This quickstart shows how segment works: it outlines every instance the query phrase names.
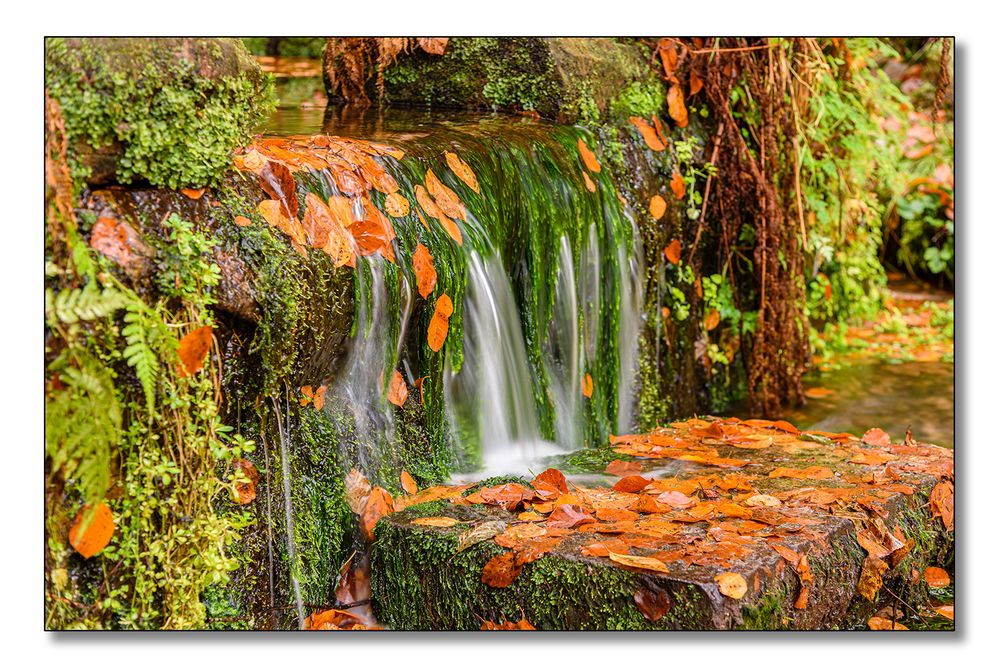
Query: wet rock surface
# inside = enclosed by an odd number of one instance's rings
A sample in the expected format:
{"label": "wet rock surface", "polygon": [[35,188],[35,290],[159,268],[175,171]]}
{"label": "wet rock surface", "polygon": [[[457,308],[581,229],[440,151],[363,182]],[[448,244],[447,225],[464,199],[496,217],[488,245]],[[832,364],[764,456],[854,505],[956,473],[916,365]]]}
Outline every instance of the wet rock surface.
{"label": "wet rock surface", "polygon": [[[616,437],[611,443],[622,461],[611,464],[606,480],[617,487],[596,486],[592,475],[555,493],[543,482],[487,480],[483,488],[467,488],[440,499],[391,514],[379,523],[373,561],[373,593],[380,620],[391,627],[434,629],[473,629],[485,622],[524,617],[538,629],[837,629],[860,627],[881,607],[898,602],[917,607],[929,591],[921,573],[929,566],[950,566],[953,560],[952,451],[912,441],[893,443],[875,429],[862,440],[846,434],[798,432],[786,423],[690,420],[648,435]],[[471,530],[496,523],[497,535],[459,551]],[[460,522],[442,527],[420,517],[447,517]],[[670,461],[665,477],[661,475],[660,461]]]}

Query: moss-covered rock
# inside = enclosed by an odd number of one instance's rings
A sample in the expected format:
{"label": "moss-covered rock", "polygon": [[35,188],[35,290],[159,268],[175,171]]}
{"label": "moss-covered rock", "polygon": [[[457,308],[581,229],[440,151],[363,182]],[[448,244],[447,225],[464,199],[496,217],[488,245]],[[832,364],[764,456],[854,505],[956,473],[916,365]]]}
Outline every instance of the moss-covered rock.
{"label": "moss-covered rock", "polygon": [[151,185],[172,188],[214,185],[231,165],[232,150],[247,141],[273,108],[273,86],[269,76],[263,73],[239,40],[179,38],[53,38],[46,41],[45,71],[48,94],[59,102],[65,123],[70,159],[75,178],[93,184],[147,182]]}

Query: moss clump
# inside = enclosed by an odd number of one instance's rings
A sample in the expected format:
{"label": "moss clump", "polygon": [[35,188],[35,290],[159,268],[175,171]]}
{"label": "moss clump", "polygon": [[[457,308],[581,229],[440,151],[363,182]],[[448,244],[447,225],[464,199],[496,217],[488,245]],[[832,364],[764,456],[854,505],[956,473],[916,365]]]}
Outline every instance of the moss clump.
{"label": "moss clump", "polygon": [[665,99],[663,89],[660,83],[654,79],[633,82],[610,102],[610,112],[613,119],[620,120],[625,120],[630,116],[635,116],[646,118],[659,113]]}
{"label": "moss clump", "polygon": [[48,92],[61,105],[70,151],[70,161],[76,181],[94,177],[126,183],[145,181],[153,185],[172,188],[214,185],[230,166],[233,149],[249,140],[254,129],[270,114],[274,104],[273,85],[237,39],[71,39],[53,38],[46,41],[45,73]]}

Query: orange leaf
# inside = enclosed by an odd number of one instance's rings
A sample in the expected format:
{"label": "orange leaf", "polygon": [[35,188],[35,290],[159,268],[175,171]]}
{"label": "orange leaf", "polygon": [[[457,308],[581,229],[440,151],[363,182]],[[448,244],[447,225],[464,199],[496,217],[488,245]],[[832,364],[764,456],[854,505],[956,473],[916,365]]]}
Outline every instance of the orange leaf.
{"label": "orange leaf", "polygon": [[408,388],[401,374],[398,370],[394,370],[392,379],[387,398],[393,404],[402,408],[408,395]]}
{"label": "orange leaf", "polygon": [[876,447],[886,447],[890,445],[891,441],[890,437],[886,432],[879,428],[872,428],[865,432],[861,440],[866,444]]}
{"label": "orange leaf", "polygon": [[89,521],[84,530],[81,530],[85,515],[89,511],[89,506],[85,506],[76,516],[70,530],[69,540],[74,549],[84,557],[88,559],[99,552],[108,545],[113,535],[115,528],[113,517],[110,509],[106,503],[101,502],[93,511]]}
{"label": "orange leaf", "polygon": [[374,528],[380,518],[393,512],[393,501],[391,495],[384,489],[380,487],[374,487],[371,492],[366,501],[360,519],[360,524],[364,535],[368,542],[374,542]]}
{"label": "orange leaf", "polygon": [[211,345],[213,330],[211,326],[202,326],[188,333],[179,341],[178,352],[181,362],[178,367],[179,374],[183,377],[191,376],[202,369],[207,354]]}
{"label": "orange leaf", "polygon": [[295,182],[290,170],[283,164],[269,160],[264,165],[259,174],[260,183],[265,192],[273,199],[281,202],[284,206],[287,217],[296,218],[298,211],[298,202]]}
{"label": "orange leaf", "polygon": [[445,158],[447,163],[454,173],[471,189],[476,193],[480,193],[480,191],[476,176],[468,164],[463,161],[458,155],[452,152],[445,151]]}
{"label": "orange leaf", "polygon": [[456,223],[447,216],[442,216],[439,220],[441,224],[450,237],[460,246],[462,245],[462,235]]}
{"label": "orange leaf", "polygon": [[324,406],[327,389],[327,385],[321,385],[315,392],[313,399],[313,405],[317,410],[321,410]]}
{"label": "orange leaf", "polygon": [[596,523],[597,520],[583,509],[580,505],[572,504],[562,504],[557,506],[548,518],[546,525],[551,528],[573,528],[583,524]]}
{"label": "orange leaf", "polygon": [[634,593],[633,597],[639,610],[646,619],[653,623],[661,619],[670,609],[670,602],[669,595],[664,591],[652,591],[645,589],[640,589]]}
{"label": "orange leaf", "polygon": [[656,51],[660,58],[666,78],[675,81],[675,71],[678,64],[678,55],[676,51],[674,40],[667,38],[661,38],[658,43]]}
{"label": "orange leaf", "polygon": [[735,599],[740,599],[744,596],[748,589],[747,583],[744,577],[738,573],[730,572],[724,572],[714,578],[721,593],[726,596]]}
{"label": "orange leaf", "polygon": [[241,458],[233,462],[233,467],[236,471],[240,472],[250,481],[246,482],[237,482],[233,491],[233,499],[237,504],[244,505],[249,503],[255,499],[256,495],[256,486],[259,481],[259,474],[254,464],[245,458]]}
{"label": "orange leaf", "polygon": [[686,127],[688,123],[688,117],[687,110],[685,105],[682,91],[678,83],[674,83],[669,89],[667,95],[667,99],[669,114],[677,123],[678,127]]}
{"label": "orange leaf", "polygon": [[610,551],[608,557],[613,561],[626,566],[644,569],[659,572],[664,574],[669,573],[667,566],[661,561],[655,558],[640,556],[633,556],[626,554],[620,554]]}
{"label": "orange leaf", "polygon": [[426,299],[433,291],[437,281],[437,276],[432,257],[429,252],[426,246],[418,242],[418,244],[412,258],[413,267],[417,278],[418,291],[421,296]]}
{"label": "orange leaf", "polygon": [[934,487],[929,496],[929,507],[932,515],[941,519],[947,531],[952,531],[954,526],[954,488],[952,482],[946,480],[940,482]]}
{"label": "orange leaf", "polygon": [[587,372],[582,379],[582,392],[585,398],[589,398],[592,396],[593,388],[593,381],[591,375]]}
{"label": "orange leaf", "polygon": [[286,213],[284,205],[280,201],[270,199],[261,201],[258,205],[257,210],[267,222],[287,235],[296,243],[304,246],[307,242],[305,230],[298,218],[290,218]]}
{"label": "orange leaf", "polygon": [[674,170],[671,177],[670,186],[674,194],[677,199],[682,199],[686,193],[685,184],[683,178],[679,171]]}
{"label": "orange leaf", "polygon": [[638,475],[629,475],[618,480],[613,487],[614,490],[626,493],[634,493],[643,489],[651,483],[651,480],[645,478]]}
{"label": "orange leaf", "polygon": [[877,631],[890,630],[897,630],[901,631],[908,630],[908,628],[896,620],[888,619],[878,616],[873,616],[868,621],[868,625],[869,629]]}
{"label": "orange leaf", "polygon": [[203,195],[205,191],[205,188],[194,189],[192,188],[181,188],[180,191],[186,197],[192,200],[199,200]]}
{"label": "orange leaf", "polygon": [[655,128],[642,118],[631,116],[629,120],[639,131],[648,147],[654,151],[661,151],[665,150],[665,145],[660,139]]}
{"label": "orange leaf", "polygon": [[244,216],[235,216],[234,221],[236,225],[244,227],[252,224],[250,219]]}
{"label": "orange leaf", "polygon": [[612,460],[606,467],[604,471],[607,474],[622,477],[624,477],[641,470],[641,463],[637,461]]}
{"label": "orange leaf", "polygon": [[400,475],[401,484],[406,493],[411,495],[417,493],[418,487],[415,481],[409,473],[405,470],[403,470]]}
{"label": "orange leaf", "polygon": [[689,92],[690,96],[697,94],[703,87],[703,80],[699,77],[695,71],[691,71],[689,79]]}
{"label": "orange leaf", "polygon": [[582,138],[579,138],[577,144],[579,152],[585,165],[588,170],[594,173],[599,173],[601,170],[601,166],[596,157],[595,153],[591,151]]}
{"label": "orange leaf", "polygon": [[387,214],[395,218],[406,216],[410,210],[410,202],[405,196],[398,192],[387,195],[384,202],[384,207]]}
{"label": "orange leaf", "polygon": [[521,568],[515,561],[515,553],[508,551],[494,557],[485,564],[481,578],[482,582],[494,588],[503,588],[509,586],[517,577],[520,574]]}
{"label": "orange leaf", "polygon": [[414,186],[414,191],[417,201],[427,214],[433,218],[438,219],[444,217],[444,214],[425,188],[418,184]]}
{"label": "orange leaf", "polygon": [[440,182],[432,169],[428,169],[426,175],[426,188],[440,209],[445,215],[465,222],[467,219],[467,213],[464,205],[455,192]]}
{"label": "orange leaf", "polygon": [[678,264],[680,260],[681,248],[680,240],[674,239],[667,247],[665,251],[666,257],[671,264]]}
{"label": "orange leaf", "polygon": [[448,321],[454,309],[453,304],[450,298],[447,294],[443,294],[436,300],[435,310],[428,329],[427,341],[430,348],[435,352],[439,352],[444,343],[448,333]]}
{"label": "orange leaf", "polygon": [[711,331],[717,327],[720,322],[720,313],[715,309],[711,309],[706,315],[704,321],[706,330]]}
{"label": "orange leaf", "polygon": [[947,572],[941,568],[937,567],[928,567],[924,570],[923,577],[924,579],[931,588],[944,588],[950,584],[950,578]]}
{"label": "orange leaf", "polygon": [[663,144],[664,146],[667,144],[667,140],[665,136],[665,131],[663,126],[658,116],[654,114],[652,118],[657,135],[659,139]]}
{"label": "orange leaf", "polygon": [[443,55],[450,38],[429,38],[421,37],[417,39],[417,43],[422,50],[433,55]]}
{"label": "orange leaf", "polygon": [[556,489],[562,493],[568,493],[568,486],[564,474],[560,471],[554,468],[550,468],[537,475],[532,482],[545,482],[552,485]]}
{"label": "orange leaf", "polygon": [[592,193],[596,191],[596,186],[595,184],[586,172],[583,172],[583,177],[585,186],[588,191]]}
{"label": "orange leaf", "polygon": [[661,219],[666,210],[666,202],[660,195],[656,194],[651,198],[649,208],[650,213],[655,220]]}

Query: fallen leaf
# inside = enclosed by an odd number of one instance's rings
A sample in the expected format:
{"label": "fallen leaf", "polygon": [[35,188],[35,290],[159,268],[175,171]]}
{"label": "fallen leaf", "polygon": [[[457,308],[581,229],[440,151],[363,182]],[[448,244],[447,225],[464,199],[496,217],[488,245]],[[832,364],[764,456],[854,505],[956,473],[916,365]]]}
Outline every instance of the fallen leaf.
{"label": "fallen leaf", "polygon": [[414,525],[445,528],[453,526],[460,523],[458,520],[450,517],[425,517],[412,520],[410,523]]}
{"label": "fallen leaf", "polygon": [[546,525],[550,527],[563,528],[573,528],[581,525],[598,522],[595,518],[584,510],[581,506],[572,504],[563,504],[557,506],[547,519]]}
{"label": "fallen leaf", "polygon": [[612,551],[607,556],[613,561],[626,566],[659,572],[664,574],[670,571],[663,562],[655,558],[640,556],[634,556],[626,554],[619,554]]}
{"label": "fallen leaf", "polygon": [[670,184],[671,189],[677,199],[683,199],[686,192],[686,186],[682,176],[679,171],[674,170],[671,177]]}
{"label": "fallen leaf", "polygon": [[666,202],[660,195],[656,194],[650,199],[649,212],[655,220],[661,219],[666,210]]}
{"label": "fallen leaf", "polygon": [[583,376],[582,383],[582,392],[584,397],[588,398],[592,397],[593,389],[593,382],[592,377],[588,372]]}
{"label": "fallen leaf", "polygon": [[632,116],[628,120],[638,129],[649,148],[654,151],[661,151],[665,150],[665,146],[656,132],[655,128],[642,118]]}
{"label": "fallen leaf", "polygon": [[622,477],[641,471],[641,462],[635,461],[612,460],[606,467],[604,471],[607,474]]}
{"label": "fallen leaf", "polygon": [[833,471],[828,468],[819,466],[813,466],[803,469],[780,467],[776,468],[769,473],[768,477],[773,478],[786,478],[797,479],[820,480],[829,479],[834,476]]}
{"label": "fallen leaf", "polygon": [[655,501],[676,509],[686,509],[694,506],[696,501],[680,491],[671,490],[663,493],[656,497]]}
{"label": "fallen leaf", "polygon": [[583,177],[585,186],[588,191],[592,193],[596,192],[596,186],[594,182],[590,179],[589,175],[585,172],[582,173]]}
{"label": "fallen leaf", "polygon": [[115,261],[119,266],[128,267],[137,255],[146,255],[149,251],[139,235],[128,223],[108,217],[99,217],[92,228],[89,244],[92,248]]}
{"label": "fallen leaf", "polygon": [[950,583],[950,578],[947,572],[941,568],[937,567],[927,567],[923,573],[923,578],[931,588],[946,588]]}
{"label": "fallen leaf", "polygon": [[704,321],[705,328],[707,331],[711,331],[717,327],[720,322],[720,315],[719,311],[715,309],[711,309],[705,316]]}
{"label": "fallen leaf", "polygon": [[689,92],[690,96],[697,94],[703,87],[703,80],[698,76],[696,72],[692,70],[689,77]]}
{"label": "fallen leaf", "polygon": [[940,518],[944,526],[947,531],[952,531],[954,527],[954,487],[951,481],[946,480],[940,482],[934,487],[929,496],[929,506],[932,516]]}
{"label": "fallen leaf", "polygon": [[780,500],[772,495],[762,494],[754,495],[748,498],[744,501],[747,506],[754,507],[776,507],[782,504]]}
{"label": "fallen leaf", "polygon": [[180,360],[178,371],[182,377],[192,376],[203,368],[204,362],[212,342],[213,328],[209,326],[204,326],[196,329],[183,336],[179,342],[178,353]]}
{"label": "fallen leaf", "polygon": [[954,620],[954,609],[953,605],[940,605],[942,606],[935,607],[934,611],[940,615],[945,617],[951,620]]}
{"label": "fallen leaf", "polygon": [[403,217],[409,213],[411,208],[409,200],[399,192],[395,192],[386,196],[384,203],[385,212],[389,215],[396,218]]}
{"label": "fallen leaf", "polygon": [[457,551],[460,552],[475,545],[490,539],[503,532],[507,525],[504,521],[497,520],[490,521],[477,525],[462,533],[458,537]]}
{"label": "fallen leaf", "polygon": [[890,437],[886,432],[879,428],[872,428],[865,432],[861,440],[866,444],[876,447],[886,447],[890,445],[891,441]]}
{"label": "fallen leaf", "polygon": [[442,183],[431,169],[428,169],[426,175],[426,188],[443,214],[449,217],[463,221],[467,221],[467,213],[464,205],[456,193]]}
{"label": "fallen leaf", "polygon": [[688,113],[684,102],[683,93],[678,83],[674,83],[669,89],[667,93],[667,101],[669,114],[676,122],[678,127],[682,128],[687,126],[688,122]]}
{"label": "fallen leaf", "polygon": [[556,489],[562,493],[568,493],[568,485],[564,474],[560,471],[554,468],[550,468],[537,475],[532,482],[545,482],[552,485]]}
{"label": "fallen leaf", "polygon": [[252,223],[250,219],[244,216],[238,215],[240,216],[235,216],[234,221],[236,225],[243,227],[250,226]]}
{"label": "fallen leaf", "polygon": [[878,631],[889,630],[908,630],[908,628],[899,622],[892,619],[886,619],[875,615],[868,620],[868,625],[869,629]]}
{"label": "fallen leaf", "polygon": [[820,399],[830,396],[835,394],[836,391],[821,387],[812,387],[805,390],[804,394],[807,398]]}
{"label": "fallen leaf", "polygon": [[285,165],[268,159],[258,176],[263,190],[273,199],[283,204],[287,218],[296,218],[298,211],[298,202],[295,182],[291,172]]}
{"label": "fallen leaf", "polygon": [[387,400],[391,403],[402,408],[408,395],[408,388],[402,375],[398,370],[394,370],[391,383],[388,391]]}
{"label": "fallen leaf", "polygon": [[449,38],[425,38],[421,37],[416,39],[419,46],[422,50],[432,55],[443,55],[449,41]]}
{"label": "fallen leaf", "polygon": [[256,209],[268,223],[288,236],[296,243],[303,245],[307,244],[307,240],[305,230],[301,222],[295,217],[289,217],[283,204],[276,200],[268,199],[260,202]]}
{"label": "fallen leaf", "polygon": [[718,585],[720,593],[726,596],[737,600],[742,598],[748,590],[748,586],[744,577],[740,574],[732,572],[724,572],[713,578]]}
{"label": "fallen leaf", "polygon": [[864,560],[858,584],[858,593],[869,601],[873,601],[876,597],[883,584],[882,574],[888,569],[888,565],[881,560],[869,555]]}
{"label": "fallen leaf", "polygon": [[653,623],[655,623],[668,613],[671,605],[669,595],[664,591],[652,591],[643,588],[636,591],[633,597],[639,610],[646,619]]}
{"label": "fallen leaf", "polygon": [[393,501],[391,495],[384,489],[380,487],[374,487],[368,496],[361,513],[360,524],[363,534],[368,542],[374,542],[375,537],[374,532],[375,527],[379,519],[394,511]]}
{"label": "fallen leaf", "polygon": [[417,278],[418,291],[422,297],[426,299],[433,291],[437,281],[437,274],[434,265],[432,256],[426,246],[418,242],[412,258],[413,267]]}
{"label": "fallen leaf", "polygon": [[[115,531],[115,526],[112,513],[107,503],[101,502],[90,512],[90,506],[86,506],[78,512],[70,529],[69,536],[69,541],[73,548],[87,560],[98,553],[108,545]],[[85,517],[89,519],[84,527]]]}
{"label": "fallen leaf", "polygon": [[351,469],[345,477],[346,497],[348,505],[353,512],[358,515],[362,513],[365,501],[371,490],[370,483],[362,473],[356,469]]}
{"label": "fallen leaf", "polygon": [[626,493],[634,493],[643,489],[653,481],[638,475],[628,475],[618,480],[613,487],[614,490]]}
{"label": "fallen leaf", "polygon": [[232,465],[234,469],[248,479],[248,482],[236,482],[232,493],[234,502],[241,505],[247,504],[253,501],[256,496],[256,486],[259,481],[259,473],[253,463],[243,457],[234,461]]}
{"label": "fallen leaf", "polygon": [[445,151],[445,158],[448,165],[458,178],[464,182],[471,189],[476,193],[480,193],[479,185],[475,174],[467,163],[465,163],[456,153]]}
{"label": "fallen leaf", "polygon": [[681,251],[681,245],[679,240],[675,239],[670,243],[665,250],[665,256],[670,263],[675,265],[679,263]]}
{"label": "fallen leaf", "polygon": [[181,188],[180,191],[184,196],[192,200],[198,200],[202,197],[205,192],[205,188],[200,188],[196,189],[190,188]]}
{"label": "fallen leaf", "polygon": [[454,309],[453,304],[450,298],[447,294],[443,294],[436,300],[435,310],[428,328],[427,340],[430,349],[436,352],[440,351],[444,343],[448,333],[448,321]]}
{"label": "fallen leaf", "polygon": [[590,172],[596,173],[600,173],[601,169],[601,166],[596,157],[595,153],[591,151],[582,138],[579,138],[577,144],[579,152],[586,167]]}

